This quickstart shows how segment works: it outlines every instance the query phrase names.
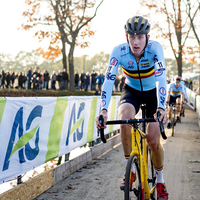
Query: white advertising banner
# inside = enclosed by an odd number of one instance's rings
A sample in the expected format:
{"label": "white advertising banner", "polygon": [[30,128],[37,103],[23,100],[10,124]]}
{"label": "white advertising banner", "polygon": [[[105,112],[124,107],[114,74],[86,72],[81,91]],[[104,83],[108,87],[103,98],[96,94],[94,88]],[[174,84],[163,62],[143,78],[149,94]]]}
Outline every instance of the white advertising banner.
{"label": "white advertising banner", "polygon": [[191,89],[187,88],[186,89],[188,100],[187,104],[193,109],[195,110],[196,108],[196,101],[195,103],[196,96],[195,91],[194,93]]}
{"label": "white advertising banner", "polygon": [[[72,150],[98,138],[97,131],[95,124],[95,117],[99,115],[100,111],[100,96],[93,96],[75,97],[70,97],[16,97],[0,98],[0,183],[3,183],[51,160],[57,157],[68,153]],[[113,96],[110,103],[108,111],[108,120],[117,119],[117,108],[120,96]],[[105,133],[108,133],[118,129],[120,125],[106,127]]]}

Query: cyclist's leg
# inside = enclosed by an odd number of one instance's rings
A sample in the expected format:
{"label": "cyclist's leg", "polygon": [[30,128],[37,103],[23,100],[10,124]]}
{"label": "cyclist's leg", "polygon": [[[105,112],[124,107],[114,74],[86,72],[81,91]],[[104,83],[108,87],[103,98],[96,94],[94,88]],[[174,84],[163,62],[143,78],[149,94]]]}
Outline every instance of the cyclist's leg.
{"label": "cyclist's leg", "polygon": [[148,131],[147,140],[148,144],[151,150],[151,156],[154,167],[156,171],[156,183],[157,195],[157,199],[168,199],[168,194],[166,189],[165,182],[163,177],[163,173],[164,155],[164,149],[160,142],[160,136],[159,123],[157,122],[151,122],[147,127],[147,133]]}
{"label": "cyclist's leg", "polygon": [[[128,125],[124,124],[123,124],[121,125],[120,126],[120,132],[121,140],[125,156],[130,156],[131,150],[132,150],[131,143],[131,129],[132,127]],[[127,119],[134,118],[135,113],[135,109],[133,105],[129,103],[124,103],[120,105],[118,109],[119,117],[120,121],[121,120]]]}
{"label": "cyclist's leg", "polygon": [[[138,100],[136,99],[137,93],[137,91],[131,88],[127,85],[126,84],[123,88],[118,109],[119,119],[122,120],[127,119],[134,118],[139,109],[138,104]],[[125,156],[130,156],[131,150],[131,128],[133,128],[129,125],[124,124],[120,125],[120,132],[122,144]]]}
{"label": "cyclist's leg", "polygon": [[[149,146],[151,150],[151,156],[154,167],[156,171],[156,180],[157,196],[158,200],[163,194],[166,198],[168,196],[167,192],[165,188],[163,174],[164,154],[164,149],[160,142],[160,132],[159,123],[157,122],[152,122],[147,125],[147,131],[146,129],[147,137],[147,141]],[[149,103],[147,103],[147,108],[146,113],[147,117],[152,117],[155,112],[156,114],[157,104],[156,97],[152,96],[152,101],[149,101]],[[162,188],[163,188],[163,190],[159,189]],[[152,105],[151,107],[149,106]]]}
{"label": "cyclist's leg", "polygon": [[[138,96],[133,94],[136,92],[131,88],[129,86],[125,85],[122,92],[118,109],[119,119],[123,120],[124,119],[128,119],[133,118],[135,117],[135,113],[138,111],[137,104],[137,99],[133,96]],[[131,152],[132,150],[131,141],[131,131],[132,127],[129,125],[122,124],[121,126],[120,124],[120,132],[121,140],[124,152],[125,160],[127,164]],[[124,189],[125,181],[123,180],[120,187],[122,189]],[[133,174],[135,170],[133,166]]]}
{"label": "cyclist's leg", "polygon": [[[164,158],[164,151],[163,147],[160,142],[160,134],[159,123],[157,122],[151,122],[153,123],[149,123],[147,127],[147,141],[149,146],[151,150],[151,156],[154,166],[157,171],[162,170],[163,166]],[[159,177],[161,182],[164,182],[162,175],[161,177]]]}

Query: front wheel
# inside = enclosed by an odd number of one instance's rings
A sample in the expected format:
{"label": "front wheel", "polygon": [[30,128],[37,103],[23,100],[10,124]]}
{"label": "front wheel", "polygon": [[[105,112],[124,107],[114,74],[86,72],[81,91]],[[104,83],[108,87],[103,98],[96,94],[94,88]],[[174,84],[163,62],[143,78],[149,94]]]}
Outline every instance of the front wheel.
{"label": "front wheel", "polygon": [[[125,180],[125,184],[124,199],[127,200],[141,200],[142,198],[141,182],[140,171],[140,162],[137,156],[135,155],[131,155],[128,161],[126,168]],[[132,171],[135,171],[136,178],[133,183],[131,183],[131,179]]]}
{"label": "front wheel", "polygon": [[[155,182],[156,180],[156,174],[153,163],[151,159],[151,151],[149,147],[148,146],[147,144],[147,159],[148,175],[148,179],[149,187],[150,191],[156,184]],[[151,199],[153,199],[153,200],[157,199],[157,194],[156,189],[154,189],[151,194]]]}

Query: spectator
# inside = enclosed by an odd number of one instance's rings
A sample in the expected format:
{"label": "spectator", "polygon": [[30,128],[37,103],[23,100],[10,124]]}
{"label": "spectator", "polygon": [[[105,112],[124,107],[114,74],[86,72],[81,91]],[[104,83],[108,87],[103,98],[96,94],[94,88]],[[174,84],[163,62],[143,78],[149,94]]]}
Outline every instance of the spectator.
{"label": "spectator", "polygon": [[34,71],[32,75],[32,77],[35,73],[36,77],[35,77],[36,79],[39,75],[39,67],[35,67]]}
{"label": "spectator", "polygon": [[23,89],[23,75],[21,71],[18,78],[18,87],[19,89]]}
{"label": "spectator", "polygon": [[28,89],[31,89],[31,81],[33,73],[32,72],[32,67],[30,67],[27,74],[28,82]]}
{"label": "spectator", "polygon": [[23,78],[22,81],[22,85],[23,89],[28,88],[27,78],[27,74],[26,76],[25,72],[22,73]]}
{"label": "spectator", "polygon": [[59,85],[59,89],[62,90],[62,79],[63,81],[62,75],[62,71],[60,69],[59,72],[57,76],[57,80]]}
{"label": "spectator", "polygon": [[5,88],[5,84],[6,74],[2,68],[1,75],[1,88]]}
{"label": "spectator", "polygon": [[88,87],[90,84],[90,77],[89,72],[86,73],[85,84],[85,91],[88,91]]}
{"label": "spectator", "polygon": [[16,77],[15,72],[11,72],[11,88],[14,88],[14,82]]}
{"label": "spectator", "polygon": [[91,91],[95,91],[96,89],[96,78],[97,74],[93,69],[93,72],[91,74]]}
{"label": "spectator", "polygon": [[55,88],[57,76],[55,71],[53,71],[53,73],[51,77],[51,89],[56,90],[56,86]]}
{"label": "spectator", "polygon": [[75,76],[74,74],[75,82],[75,89],[79,90],[79,75],[77,71],[75,71]]}
{"label": "spectator", "polygon": [[101,93],[101,88],[103,84],[104,80],[104,75],[102,74],[101,74],[97,75],[96,79],[97,78],[98,89]]}
{"label": "spectator", "polygon": [[6,73],[6,88],[9,88],[10,87],[10,83],[11,79],[10,72],[8,70]]}
{"label": "spectator", "polygon": [[62,88],[63,90],[68,89],[68,73],[66,72],[66,68],[64,68],[62,74]]}
{"label": "spectator", "polygon": [[81,89],[82,91],[85,87],[86,74],[85,74],[84,70],[83,70],[80,77],[81,85]]}
{"label": "spectator", "polygon": [[37,90],[38,86],[37,75],[38,74],[34,73],[32,78],[33,90]]}
{"label": "spectator", "polygon": [[49,82],[49,78],[50,80],[49,73],[47,70],[44,70],[43,77],[43,89],[44,87],[47,91],[49,88],[48,89]]}
{"label": "spectator", "polygon": [[36,78],[37,82],[36,80],[37,86],[38,91],[39,90],[42,90],[43,82],[42,83],[42,78],[43,77],[39,76]]}

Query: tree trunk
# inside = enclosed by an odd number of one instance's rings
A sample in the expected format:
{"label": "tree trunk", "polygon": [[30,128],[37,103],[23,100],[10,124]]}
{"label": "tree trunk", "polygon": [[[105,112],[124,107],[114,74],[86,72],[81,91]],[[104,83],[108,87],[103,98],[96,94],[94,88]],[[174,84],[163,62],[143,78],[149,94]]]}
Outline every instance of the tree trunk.
{"label": "tree trunk", "polygon": [[179,53],[179,56],[177,58],[177,64],[178,72],[178,76],[182,77],[182,53]]}
{"label": "tree trunk", "polygon": [[74,54],[75,43],[73,44],[71,44],[68,56],[69,70],[70,87],[71,92],[72,91],[75,91],[75,87],[74,76],[74,58],[73,54]]}
{"label": "tree trunk", "polygon": [[65,43],[64,39],[60,40],[62,41],[62,56],[63,70],[65,67],[67,73],[67,65],[66,52]]}
{"label": "tree trunk", "polygon": [[182,52],[183,54],[182,49],[182,25],[181,10],[181,0],[178,0],[178,20],[176,22],[176,32],[178,44],[178,59],[177,57],[178,76],[182,77]]}

